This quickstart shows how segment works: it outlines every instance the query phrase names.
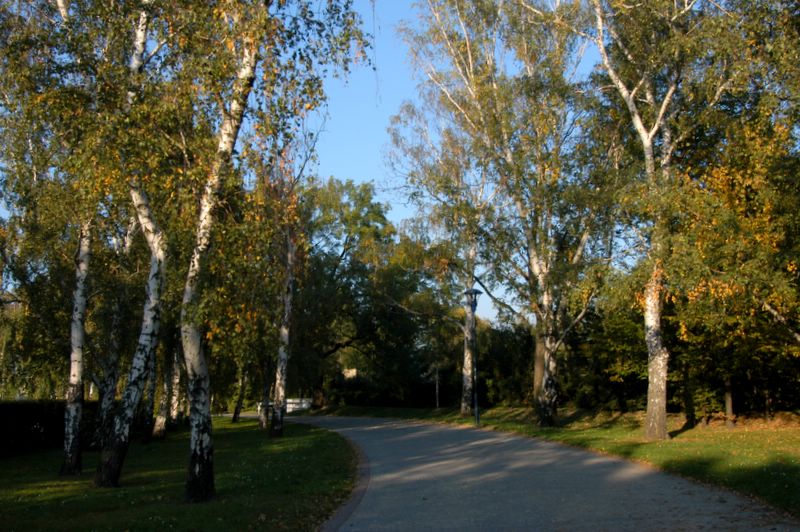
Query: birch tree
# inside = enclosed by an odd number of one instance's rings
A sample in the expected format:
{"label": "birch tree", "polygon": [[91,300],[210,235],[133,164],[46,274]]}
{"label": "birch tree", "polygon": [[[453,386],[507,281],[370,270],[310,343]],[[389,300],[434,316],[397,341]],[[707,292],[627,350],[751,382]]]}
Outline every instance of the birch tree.
{"label": "birch tree", "polygon": [[[202,350],[200,325],[192,318],[191,311],[198,298],[202,263],[209,246],[211,230],[214,222],[213,214],[224,173],[228,171],[249,95],[255,79],[260,44],[257,35],[249,35],[238,27],[232,38],[240,37],[237,69],[230,88],[230,94],[225,108],[221,109],[222,121],[217,136],[216,152],[212,160],[201,198],[197,219],[194,244],[185,281],[181,309],[181,333],[184,358],[187,371],[191,431],[189,471],[186,486],[187,497],[192,501],[204,501],[214,496],[213,452],[210,398],[210,377],[207,362]],[[254,15],[263,22],[263,14],[238,12],[230,14],[233,23],[244,24],[244,18]]]}
{"label": "birch tree", "polygon": [[[438,249],[448,249],[453,255],[439,257],[448,264],[446,269],[436,268],[443,282],[453,282],[455,287],[453,297],[461,298],[470,291],[474,290],[480,262],[484,226],[488,223],[495,194],[487,172],[482,171],[470,152],[469,137],[457,129],[461,126],[453,118],[435,85],[428,83],[422,90],[424,103],[418,108],[409,102],[405,104],[400,114],[392,119],[391,134],[396,151],[392,156],[394,171],[406,180],[411,200],[416,201],[422,215],[428,219],[432,230],[432,246],[443,243]],[[471,415],[473,409],[475,349],[475,319],[473,307],[467,301],[464,306],[464,321],[461,327],[464,334],[464,345],[461,369],[461,415]],[[407,33],[408,38],[413,42],[413,36]]]}
{"label": "birch tree", "polygon": [[[33,2],[28,4],[4,7],[0,21],[7,46],[3,51],[2,74],[4,81],[2,86],[3,134],[12,143],[4,159],[24,172],[5,172],[7,190],[21,202],[10,208],[20,216],[21,225],[28,225],[25,219],[35,215],[36,206],[29,200],[52,201],[68,192],[68,202],[63,205],[69,212],[65,228],[74,227],[77,235],[73,297],[70,324],[70,362],[66,390],[64,457],[61,474],[75,474],[81,472],[80,434],[86,354],[85,322],[87,311],[87,282],[96,212],[102,196],[101,170],[93,166],[92,153],[99,138],[91,129],[91,120],[100,101],[100,93],[96,75],[88,68],[85,47],[75,36],[85,21],[72,19],[66,9],[57,12],[47,3]],[[84,29],[91,32],[96,29],[88,25]],[[29,129],[16,129],[25,124]]]}
{"label": "birch tree", "polygon": [[287,373],[290,348],[295,285],[298,263],[298,246],[302,245],[302,236],[299,231],[299,197],[297,189],[308,161],[293,161],[291,152],[285,151],[272,172],[271,185],[276,192],[282,207],[281,218],[278,223],[283,245],[278,248],[284,257],[279,307],[281,311],[278,332],[278,349],[274,382],[273,413],[269,434],[282,437],[284,417],[286,412],[286,397]]}
{"label": "birch tree", "polygon": [[[254,85],[258,96],[265,96],[268,102],[274,94],[272,83],[284,79],[295,79],[298,72],[307,73],[301,85],[310,107],[322,97],[321,77],[328,65],[348,65],[353,40],[358,38],[357,22],[348,2],[330,2],[318,14],[310,1],[299,1],[248,5],[211,10],[219,22],[220,40],[229,44],[230,53],[222,63],[226,68],[209,88],[218,90],[226,96],[224,106],[219,109],[219,127],[216,132],[214,153],[210,160],[196,218],[194,243],[185,280],[181,309],[181,337],[187,372],[190,408],[190,462],[186,489],[188,498],[193,501],[208,500],[214,493],[210,405],[210,380],[207,360],[202,350],[202,332],[194,310],[200,295],[200,282],[214,224],[214,212],[223,180],[232,175],[234,150]],[[268,123],[260,126],[277,136],[282,132]],[[258,72],[262,73],[261,82],[255,85]]]}
{"label": "birch tree", "polygon": [[[426,68],[427,80],[438,93],[440,101],[469,140],[469,149],[477,160],[478,168],[492,177],[490,192],[497,197],[491,227],[484,232],[493,236],[484,253],[491,257],[495,277],[508,285],[521,308],[512,310],[526,315],[534,325],[537,341],[535,360],[534,392],[542,424],[555,422],[556,390],[556,353],[567,330],[584,315],[591,297],[591,289],[581,297],[574,298],[590,247],[596,236],[597,220],[591,208],[591,193],[581,198],[581,187],[588,184],[591,190],[598,189],[593,176],[569,164],[576,146],[580,109],[577,89],[569,80],[569,73],[579,60],[579,40],[565,28],[548,28],[541,19],[525,19],[526,11],[503,2],[428,1],[428,23],[415,42]],[[580,301],[569,318],[567,301]]]}
{"label": "birch tree", "polygon": [[[723,18],[727,16],[719,4],[695,0],[655,2],[647,5],[628,5],[622,2],[591,0],[592,29],[588,33],[599,53],[601,66],[618,98],[622,100],[640,148],[643,167],[642,185],[639,193],[646,203],[645,254],[650,272],[641,296],[648,356],[648,393],[645,434],[648,439],[667,439],[666,412],[669,351],[664,343],[661,324],[663,299],[665,291],[664,261],[668,260],[669,206],[666,198],[674,179],[674,159],[677,151],[694,131],[694,126],[685,122],[688,117],[680,114],[701,102],[707,112],[715,107],[732,82],[730,54],[714,53],[712,25],[715,14]],[[692,88],[703,88],[698,94],[691,94]],[[699,63],[705,59],[709,65],[703,69]]]}
{"label": "birch tree", "polygon": [[87,221],[81,224],[78,248],[75,259],[75,288],[73,298],[73,306],[70,330],[70,367],[65,409],[65,425],[64,460],[61,469],[61,475],[77,474],[81,473],[82,467],[80,433],[84,387],[83,381],[85,333],[84,327],[87,303],[87,279],[89,267],[91,239],[91,221]]}
{"label": "birch tree", "polygon": [[[164,284],[164,272],[166,257],[166,244],[165,237],[155,220],[149,198],[142,185],[141,169],[133,167],[140,159],[130,147],[123,144],[121,148],[123,172],[128,174],[128,186],[134,214],[150,250],[150,266],[146,286],[141,328],[121,402],[114,419],[112,433],[103,446],[95,478],[95,485],[106,487],[118,485],[129,442],[131,426],[138,406],[144,392],[144,387],[148,374],[155,383],[155,355],[160,327],[161,297]],[[154,35],[148,31],[151,21],[150,2],[145,0],[133,20],[133,32],[128,52],[128,56],[125,100],[123,112],[130,117],[137,93],[134,88],[147,63],[154,56],[148,54],[147,43]]]}
{"label": "birch tree", "polygon": [[616,193],[616,184],[598,157],[607,155],[593,146],[594,142],[588,135],[590,116],[582,85],[576,73],[583,56],[584,41],[553,20],[575,18],[573,7],[557,4],[548,16],[533,15],[523,6],[507,11],[507,45],[519,71],[498,75],[491,84],[498,116],[500,142],[494,149],[493,164],[499,169],[501,194],[507,206],[499,215],[493,232],[498,236],[494,245],[496,274],[508,284],[514,297],[525,304],[523,313],[533,317],[535,341],[533,395],[542,425],[556,424],[558,399],[558,352],[566,336],[586,315],[594,297],[609,251],[606,241],[611,223],[609,205]]}

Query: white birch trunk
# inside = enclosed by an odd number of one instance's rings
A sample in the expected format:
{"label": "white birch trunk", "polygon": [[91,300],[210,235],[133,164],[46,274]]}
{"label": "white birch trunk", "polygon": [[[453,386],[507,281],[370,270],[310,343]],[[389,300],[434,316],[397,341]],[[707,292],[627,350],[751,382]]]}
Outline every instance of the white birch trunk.
{"label": "white birch trunk", "polygon": [[669,438],[666,420],[668,363],[669,357],[669,351],[663,346],[661,326],[661,297],[662,283],[660,269],[656,265],[645,288],[644,303],[645,338],[648,351],[648,381],[647,404],[645,423],[645,437],[654,440],[664,440]]}
{"label": "white birch trunk", "polygon": [[[154,416],[155,410],[155,399],[157,388],[157,362],[156,351],[158,340],[157,335],[152,341],[152,347],[150,350],[147,366],[146,391],[145,400],[142,410],[144,430],[144,442],[148,441],[152,433],[155,422]],[[156,330],[160,329],[160,322]]]}
{"label": "white birch trunk", "polygon": [[[462,376],[462,388],[460,412],[464,416],[473,414],[475,355],[475,314],[471,304],[471,298],[467,297],[465,306],[464,331],[464,345],[461,378]],[[475,264],[477,259],[477,243],[471,242],[467,251],[467,259],[466,266],[467,274],[464,280],[465,293],[473,289],[474,283]]]}
{"label": "white birch trunk", "polygon": [[272,365],[267,361],[262,365],[263,384],[261,401],[259,407],[259,422],[260,428],[265,429],[269,428],[269,414],[270,392],[272,387],[270,379],[272,375]]}
{"label": "white birch trunk", "polygon": [[[129,190],[139,224],[142,229],[151,253],[150,267],[146,289],[146,295],[139,338],[131,364],[128,379],[119,410],[115,419],[111,436],[101,452],[101,456],[95,477],[95,484],[102,487],[118,486],[122,468],[129,444],[131,426],[142,395],[150,365],[155,363],[155,353],[160,325],[161,295],[164,283],[165,243],[161,232],[154,220],[147,196],[139,184],[132,180]],[[147,10],[141,10],[135,32],[133,46],[128,68],[131,79],[140,73],[144,63],[143,57],[146,47],[149,16]],[[127,97],[129,106],[135,94],[129,90]]]}
{"label": "white birch trunk", "polygon": [[286,384],[288,359],[289,355],[291,323],[296,254],[296,244],[293,232],[288,230],[286,236],[286,242],[287,246],[286,255],[284,286],[282,296],[283,311],[279,333],[279,345],[275,379],[275,384],[273,404],[273,414],[270,432],[271,436],[283,436],[283,425],[286,407]]}
{"label": "white birch trunk", "polygon": [[151,434],[152,438],[159,439],[164,438],[166,434],[170,402],[172,379],[172,375],[177,369],[168,360],[165,360],[162,381],[161,395],[159,401],[158,413],[157,413]]}
{"label": "white birch trunk", "polygon": [[462,365],[462,387],[461,410],[461,415],[474,415],[475,372],[476,318],[471,304],[469,300],[465,306],[464,352],[464,359]]}
{"label": "white birch trunk", "polygon": [[182,361],[177,350],[175,350],[173,354],[172,375],[172,382],[170,392],[168,424],[174,424],[179,421],[180,413],[180,408],[181,388],[180,384],[181,380],[181,363]]}
{"label": "white birch trunk", "polygon": [[56,6],[62,20],[64,22],[68,21],[69,17],[69,2],[66,0],[56,0]]}
{"label": "white birch trunk", "polygon": [[541,293],[541,300],[539,306],[536,341],[537,360],[534,367],[542,373],[534,377],[540,379],[535,397],[538,413],[540,426],[553,426],[557,424],[557,403],[558,399],[557,376],[557,364],[556,351],[558,343],[556,337],[556,305],[552,292],[550,270],[547,265],[541,263],[536,266],[538,288]]}
{"label": "white birch trunk", "polygon": [[202,262],[209,246],[214,219],[213,212],[218,202],[218,195],[223,173],[230,163],[249,95],[254,81],[257,61],[257,51],[252,42],[244,45],[242,63],[235,79],[230,107],[225,113],[219,133],[217,150],[204,189],[200,204],[195,241],[185,283],[181,309],[181,336],[188,381],[187,385],[190,408],[190,458],[186,489],[187,498],[194,502],[207,500],[214,496],[213,453],[210,401],[210,381],[207,363],[202,347],[200,328],[192,314],[199,295],[198,285],[202,271]]}
{"label": "white birch trunk", "polygon": [[81,474],[82,470],[82,460],[80,443],[80,424],[82,415],[83,399],[83,383],[85,331],[84,324],[87,305],[87,279],[89,267],[91,238],[91,220],[81,225],[75,264],[76,265],[70,338],[71,345],[69,379],[66,396],[65,413],[64,454],[60,474],[65,475]]}
{"label": "white birch trunk", "polygon": [[113,410],[119,376],[119,361],[120,349],[118,332],[120,325],[121,302],[117,298],[114,303],[108,354],[102,364],[103,368],[103,375],[99,385],[99,410],[97,418],[97,427],[94,438],[97,445],[101,448],[108,442],[112,432]]}
{"label": "white birch trunk", "polygon": [[473,379],[475,355],[474,349],[475,341],[475,315],[469,302],[465,306],[464,341],[464,353],[462,365],[462,385],[461,408],[460,410],[462,415],[471,415],[473,412],[473,397],[474,387]]}
{"label": "white birch trunk", "polygon": [[160,295],[163,284],[163,266],[158,255],[152,255],[147,287],[147,296],[144,306],[142,324],[136,350],[134,354],[128,378],[128,383],[124,392],[119,410],[114,422],[113,434],[109,443],[102,451],[95,479],[95,484],[102,487],[111,487],[118,486],[122,467],[129,446],[130,430],[137,407],[141,398],[148,372],[149,361],[153,358],[160,324]]}
{"label": "white birch trunk", "polygon": [[[645,340],[648,351],[648,396],[645,429],[645,438],[659,440],[669,439],[666,423],[666,399],[669,353],[662,341],[661,320],[663,281],[657,256],[654,256],[655,261],[651,275],[645,287],[644,308]],[[649,80],[642,78],[635,89],[628,88],[612,64],[605,46],[605,14],[600,0],[593,0],[596,31],[595,43],[598,48],[604,68],[628,109],[632,124],[639,138],[643,151],[646,177],[652,193],[658,193],[657,188],[655,156],[653,144],[655,136],[664,128],[665,120],[677,89],[677,81],[673,80],[658,106],[651,94],[647,99],[648,105],[652,106],[656,114],[650,127],[646,127],[637,103],[636,92],[641,86],[648,86]],[[662,159],[661,171],[668,172],[669,160],[672,147],[664,149],[666,154]],[[662,222],[658,214],[653,221],[657,231]],[[652,250],[658,250],[658,241],[651,244],[651,255],[656,255]],[[665,143],[671,142],[668,134]]]}
{"label": "white birch trunk", "polygon": [[[123,300],[128,296],[119,290],[113,297],[111,324],[108,341],[108,353],[99,361],[103,371],[103,377],[98,381],[99,395],[99,410],[97,416],[96,430],[93,439],[96,446],[102,449],[107,443],[112,434],[114,413],[114,403],[116,396],[120,370],[119,366],[121,349],[119,332],[122,325]],[[112,243],[117,257],[121,258],[128,255],[133,244],[133,237],[137,224],[136,219],[132,217],[129,222],[124,238],[115,238]]]}
{"label": "white birch trunk", "polygon": [[166,258],[164,237],[154,220],[147,196],[141,188],[131,185],[130,190],[131,198],[136,211],[137,218],[151,252],[151,258],[141,328],[136,350],[133,357],[126,386],[118,413],[114,421],[112,436],[103,448],[95,479],[95,484],[102,487],[118,486],[122,468],[129,444],[131,426],[142,395],[151,364],[155,365],[155,354],[160,326],[161,298],[164,282],[164,269]]}
{"label": "white birch trunk", "polygon": [[540,426],[556,426],[558,419],[557,411],[558,401],[557,370],[557,360],[556,355],[557,341],[552,329],[548,324],[543,324],[544,331],[541,335],[537,335],[537,351],[541,342],[542,379],[539,394],[536,399]]}

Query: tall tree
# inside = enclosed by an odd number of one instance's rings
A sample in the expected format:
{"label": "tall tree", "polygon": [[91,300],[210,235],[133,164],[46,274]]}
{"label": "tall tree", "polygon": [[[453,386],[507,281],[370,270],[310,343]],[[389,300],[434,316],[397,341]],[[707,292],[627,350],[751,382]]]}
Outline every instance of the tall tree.
{"label": "tall tree", "polygon": [[[483,172],[470,152],[469,137],[459,130],[460,125],[453,117],[437,86],[430,82],[422,86],[424,103],[418,108],[409,102],[405,104],[400,114],[392,119],[391,133],[396,152],[391,156],[395,171],[406,180],[410,198],[417,203],[421,214],[427,219],[432,239],[427,244],[444,253],[439,253],[439,262],[431,265],[444,283],[451,284],[447,288],[453,298],[463,299],[465,294],[473,293],[479,272],[483,234],[483,229],[488,222],[492,205],[495,199],[495,190],[491,185],[488,172]],[[474,309],[466,297],[462,329],[464,336],[461,370],[461,415],[472,414],[474,394],[474,372],[476,351]],[[407,32],[411,45],[415,36]],[[430,66],[418,57],[423,67]]]}
{"label": "tall tree", "polygon": [[570,320],[567,302],[581,299],[573,297],[588,256],[588,247],[595,237],[596,217],[591,207],[591,194],[581,194],[586,185],[598,189],[597,176],[570,163],[578,143],[580,108],[577,88],[569,80],[570,68],[577,64],[579,39],[563,27],[548,27],[545,19],[526,20],[526,10],[505,3],[429,0],[427,24],[415,38],[416,50],[425,66],[428,81],[464,138],[479,174],[492,178],[484,190],[497,198],[494,214],[486,219],[493,225],[483,231],[493,237],[483,253],[491,258],[495,277],[510,288],[514,298],[535,326],[537,340],[534,391],[543,424],[555,422],[556,390],[556,354],[566,329],[584,314],[592,292],[585,294]]}
{"label": "tall tree", "polygon": [[[189,472],[186,486],[188,498],[194,502],[209,499],[214,493],[208,361],[202,351],[202,334],[194,308],[199,300],[204,260],[208,250],[220,188],[233,169],[233,154],[252,90],[256,88],[256,101],[266,102],[267,109],[280,95],[281,81],[294,80],[303,90],[298,95],[311,107],[322,98],[321,78],[329,64],[346,67],[350,58],[351,44],[360,38],[356,18],[349,1],[329,2],[317,12],[313,3],[307,0],[289,2],[254,3],[210,8],[215,36],[228,45],[207,50],[221,69],[207,80],[210,95],[219,92],[225,96],[224,105],[217,109],[219,123],[196,219],[194,243],[185,280],[181,309],[181,335],[188,380],[191,431]],[[266,122],[256,126],[277,137],[291,132],[281,131],[279,119],[276,123]],[[193,43],[205,48],[209,43],[194,36]],[[258,85],[255,78],[260,71],[262,75]]]}
{"label": "tall tree", "polygon": [[[118,486],[122,468],[129,443],[131,427],[149,372],[154,380],[155,361],[155,355],[160,325],[161,295],[164,283],[164,265],[166,258],[166,245],[165,238],[155,221],[148,197],[142,186],[140,173],[130,168],[130,160],[134,155],[128,147],[122,145],[123,165],[131,172],[129,191],[135,215],[150,250],[150,268],[147,280],[145,304],[143,310],[141,328],[123,396],[115,417],[111,435],[104,443],[95,478],[96,486]],[[134,30],[128,54],[127,90],[125,95],[124,112],[130,116],[136,94],[134,87],[148,60],[147,41],[152,35],[148,32],[151,19],[149,1],[145,1],[135,16]]]}
{"label": "tall tree", "polygon": [[645,254],[649,271],[641,299],[645,326],[645,339],[648,351],[648,399],[644,434],[651,439],[668,439],[666,419],[669,350],[664,344],[661,321],[665,289],[664,264],[669,258],[668,239],[671,214],[669,200],[665,201],[674,182],[675,155],[694,131],[694,125],[681,112],[700,109],[712,110],[731,83],[732,68],[729,50],[713,44],[724,32],[716,22],[728,16],[718,3],[686,0],[680,2],[664,1],[633,5],[615,1],[591,0],[591,29],[585,33],[594,43],[599,53],[601,66],[627,111],[629,124],[635,133],[643,167],[642,184],[637,191],[644,203],[640,208],[644,230]]}
{"label": "tall tree", "polygon": [[82,416],[84,385],[83,375],[84,371],[85,321],[87,302],[87,279],[89,267],[91,240],[91,220],[81,223],[78,248],[75,259],[75,288],[73,298],[73,308],[70,329],[70,365],[65,410],[65,425],[64,458],[61,469],[61,474],[78,474],[82,471],[80,427]]}
{"label": "tall tree", "polygon": [[[290,353],[293,307],[295,300],[295,279],[297,275],[299,247],[303,245],[298,212],[299,194],[298,189],[312,153],[301,154],[302,160],[294,160],[294,155],[290,149],[285,149],[277,162],[270,177],[270,186],[276,193],[282,208],[278,222],[283,245],[279,247],[284,258],[280,296],[280,304],[281,312],[279,326],[278,350],[274,383],[273,412],[270,434],[274,436],[282,436],[284,418],[286,410],[286,394],[288,362]],[[313,145],[307,148],[313,151]]]}
{"label": "tall tree", "polygon": [[85,323],[87,312],[87,285],[92,229],[104,189],[102,170],[92,160],[100,136],[92,131],[92,119],[104,103],[102,89],[98,79],[102,75],[92,70],[85,43],[76,37],[82,31],[96,35],[96,27],[71,17],[67,6],[57,14],[49,3],[32,2],[28,4],[4,7],[1,21],[8,46],[4,49],[2,65],[4,81],[2,89],[4,117],[23,119],[20,124],[4,123],[4,134],[22,141],[13,143],[5,159],[20,164],[28,171],[6,173],[6,184],[20,202],[15,206],[23,225],[36,207],[27,202],[37,197],[47,203],[71,190],[68,204],[72,210],[66,222],[78,234],[70,333],[70,365],[66,397],[64,456],[61,473],[70,474],[79,473],[81,468],[79,428],[82,409],[85,359]]}
{"label": "tall tree", "polygon": [[610,180],[607,165],[597,159],[608,155],[595,147],[587,133],[591,130],[582,84],[575,74],[581,61],[584,42],[557,21],[575,18],[574,6],[557,6],[551,13],[532,16],[528,4],[506,12],[505,36],[518,70],[514,72],[501,72],[493,82],[500,141],[495,143],[493,161],[500,174],[498,186],[507,206],[496,218],[495,273],[508,284],[513,294],[533,316],[535,341],[533,394],[542,424],[549,425],[556,422],[558,400],[557,353],[569,331],[585,317],[594,296],[600,269],[609,252],[606,245],[610,222],[608,203],[615,196],[615,182]]}

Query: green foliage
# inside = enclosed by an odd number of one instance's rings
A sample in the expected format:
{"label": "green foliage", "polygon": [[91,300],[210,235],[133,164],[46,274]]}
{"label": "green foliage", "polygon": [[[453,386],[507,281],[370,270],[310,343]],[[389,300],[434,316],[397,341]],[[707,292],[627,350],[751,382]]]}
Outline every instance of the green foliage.
{"label": "green foliage", "polygon": [[532,388],[533,372],[531,356],[534,350],[534,338],[530,327],[526,324],[519,324],[494,327],[485,322],[480,322],[478,332],[478,356],[477,363],[479,396],[482,404],[485,393],[485,404],[503,406],[516,406],[529,403]]}

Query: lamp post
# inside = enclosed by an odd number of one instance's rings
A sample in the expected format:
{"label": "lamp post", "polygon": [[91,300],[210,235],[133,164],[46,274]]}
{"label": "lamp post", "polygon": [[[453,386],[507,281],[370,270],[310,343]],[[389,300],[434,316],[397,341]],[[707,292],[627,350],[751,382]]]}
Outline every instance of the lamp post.
{"label": "lamp post", "polygon": [[476,324],[475,314],[477,306],[477,301],[478,297],[482,292],[474,288],[470,288],[464,292],[467,303],[471,311],[467,325],[473,358],[472,365],[472,381],[473,403],[473,409],[475,417],[475,423],[476,427],[480,427],[480,417],[478,405],[477,376],[477,353]]}

